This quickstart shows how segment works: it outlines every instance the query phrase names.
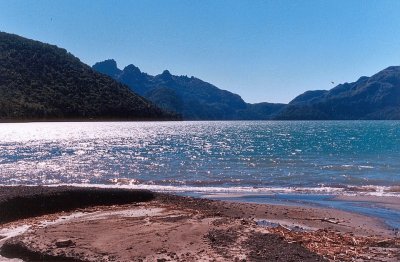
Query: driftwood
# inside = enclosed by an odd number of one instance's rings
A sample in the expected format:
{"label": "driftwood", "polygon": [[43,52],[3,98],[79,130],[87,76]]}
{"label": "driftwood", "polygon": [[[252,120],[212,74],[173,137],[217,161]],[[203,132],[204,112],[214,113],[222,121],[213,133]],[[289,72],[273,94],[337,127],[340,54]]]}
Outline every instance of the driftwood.
{"label": "driftwood", "polygon": [[[331,261],[400,261],[400,237],[395,237],[391,238],[387,237],[371,236],[356,236],[352,233],[342,233],[326,229],[308,232],[299,232],[293,231],[281,226],[267,229],[271,233],[277,234],[283,237],[290,243],[299,243],[308,249],[321,255]],[[333,221],[329,219],[308,218],[308,220],[319,220],[330,223],[326,220],[336,223],[338,221]]]}
{"label": "driftwood", "polygon": [[298,217],[300,218],[294,218],[292,219],[301,220],[305,220],[318,221],[330,223],[344,226],[348,226],[344,224],[340,224],[345,222],[347,221],[341,220],[336,220],[333,218],[302,218]]}

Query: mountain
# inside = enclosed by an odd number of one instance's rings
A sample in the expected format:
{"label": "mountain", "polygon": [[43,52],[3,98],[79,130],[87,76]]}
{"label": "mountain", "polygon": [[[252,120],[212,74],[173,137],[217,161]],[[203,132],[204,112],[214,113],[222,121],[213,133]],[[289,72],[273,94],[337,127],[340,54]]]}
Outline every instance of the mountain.
{"label": "mountain", "polygon": [[355,82],[341,84],[328,91],[321,90],[313,91],[308,91],[300,95],[291,101],[275,118],[286,120],[345,120],[368,119],[376,119],[383,120],[400,119],[400,66],[391,66],[370,77],[363,76]]}
{"label": "mountain", "polygon": [[49,120],[86,119],[122,119],[126,120],[143,119],[162,119],[174,117],[173,115],[165,112],[142,97],[135,94],[126,86],[119,83],[111,78],[98,73],[83,63],[77,58],[65,50],[55,46],[24,38],[16,35],[0,32],[0,121]]}
{"label": "mountain", "polygon": [[251,104],[247,103],[238,95],[225,90],[222,90],[211,84],[194,77],[180,76],[173,75],[167,70],[158,75],[154,76],[141,72],[139,68],[133,65],[129,65],[122,70],[118,69],[116,61],[110,59],[93,65],[93,69],[101,73],[109,76],[122,83],[127,85],[135,92],[143,96],[162,108],[182,115],[184,119],[191,120],[237,120],[244,119],[253,120],[270,119],[276,115],[284,106],[283,104],[275,104],[267,103]]}
{"label": "mountain", "polygon": [[219,89],[213,85],[194,77],[180,76],[175,76],[166,70],[160,75],[152,76],[142,72],[135,65],[130,65],[120,70],[114,60],[107,60],[93,65],[94,69],[115,79],[127,85],[134,91],[147,98],[164,109],[182,114],[185,119],[219,120],[240,119],[252,120],[265,119],[288,120],[345,120],[368,119],[400,119],[400,67],[396,66],[389,67],[370,77],[363,76],[355,82],[341,84],[330,90],[322,90],[308,91],[296,97],[287,105],[266,103],[250,104],[245,102],[240,96],[224,90]]}

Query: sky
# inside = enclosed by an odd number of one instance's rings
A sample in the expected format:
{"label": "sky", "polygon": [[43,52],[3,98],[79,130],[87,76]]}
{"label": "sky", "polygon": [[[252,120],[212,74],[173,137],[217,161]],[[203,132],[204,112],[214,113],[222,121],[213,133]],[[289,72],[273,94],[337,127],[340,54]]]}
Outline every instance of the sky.
{"label": "sky", "polygon": [[246,102],[288,102],[298,95],[308,90],[329,89],[340,83],[356,81],[360,76],[370,76],[389,66],[400,64],[400,1],[378,0],[263,0],[133,0],[95,0],[38,0],[32,1],[0,0],[0,31],[17,34],[29,38],[56,45],[66,49],[88,65],[111,58],[116,60],[120,69],[132,63],[148,74],[157,75],[167,68],[172,74],[193,76],[240,95]]}

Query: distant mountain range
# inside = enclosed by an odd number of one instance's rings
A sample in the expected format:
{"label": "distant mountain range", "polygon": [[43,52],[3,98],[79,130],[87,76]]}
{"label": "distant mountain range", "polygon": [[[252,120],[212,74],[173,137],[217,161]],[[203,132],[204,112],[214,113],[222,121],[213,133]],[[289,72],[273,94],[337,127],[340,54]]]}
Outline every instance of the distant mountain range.
{"label": "distant mountain range", "polygon": [[129,65],[122,70],[118,68],[115,60],[108,60],[94,64],[92,69],[109,76],[122,83],[127,85],[135,92],[143,96],[162,108],[182,115],[185,120],[261,120],[274,118],[280,110],[284,108],[284,104],[263,103],[253,104],[247,103],[238,95],[225,90],[222,90],[211,84],[194,77],[180,76],[172,75],[167,69],[161,74],[154,76],[141,72],[139,68],[133,65]]}
{"label": "distant mountain range", "polygon": [[164,109],[181,114],[184,119],[219,120],[241,119],[256,120],[268,119],[279,120],[345,120],[368,119],[400,119],[400,67],[390,67],[371,77],[361,77],[357,82],[341,84],[330,90],[307,91],[294,99],[287,105],[283,104],[264,103],[252,104],[247,103],[238,95],[218,88],[213,85],[194,77],[180,76],[171,75],[166,69],[162,74],[154,76],[141,72],[139,68],[133,65],[129,65],[122,70],[118,68],[116,62],[112,59],[97,63],[93,67],[96,71],[110,76],[118,81],[127,85],[135,92],[145,97]]}
{"label": "distant mountain range", "polygon": [[129,88],[106,76],[96,72],[65,50],[55,46],[27,39],[16,35],[0,32],[0,121],[51,120],[78,120],[99,119],[103,120],[114,119],[134,120],[145,119],[167,119],[176,118],[175,115],[165,112],[150,102],[132,92]]}
{"label": "distant mountain range", "polygon": [[362,77],[355,82],[341,84],[330,90],[307,91],[294,99],[288,104],[259,103],[255,104],[246,103],[239,95],[220,89],[195,77],[175,76],[166,70],[161,74],[154,76],[141,72],[137,66],[130,65],[121,70],[113,59],[94,64],[93,69],[65,50],[53,45],[46,44],[11,34],[0,32],[0,121],[51,120],[107,120],[176,119],[180,116],[188,120],[311,120],[400,119],[400,67],[396,66],[389,67],[370,77]]}
{"label": "distant mountain range", "polygon": [[400,119],[400,66],[391,66],[370,77],[362,77],[355,82],[341,84],[328,91],[323,90],[311,91],[306,92],[293,99],[279,114],[275,119],[290,120],[348,120],[365,119],[388,120]]}

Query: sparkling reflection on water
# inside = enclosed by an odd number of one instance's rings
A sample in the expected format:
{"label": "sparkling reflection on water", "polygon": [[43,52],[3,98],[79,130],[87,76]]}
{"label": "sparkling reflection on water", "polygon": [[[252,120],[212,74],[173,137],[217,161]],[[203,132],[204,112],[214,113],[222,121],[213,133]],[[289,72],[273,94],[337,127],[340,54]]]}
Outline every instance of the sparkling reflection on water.
{"label": "sparkling reflection on water", "polygon": [[400,186],[400,121],[329,121],[303,122],[233,121],[231,122],[86,122],[52,123],[8,123],[0,124],[0,184],[33,184],[88,183],[96,184],[125,183],[180,187],[184,186],[225,188],[246,187],[254,188],[273,187],[313,187],[384,186]]}

